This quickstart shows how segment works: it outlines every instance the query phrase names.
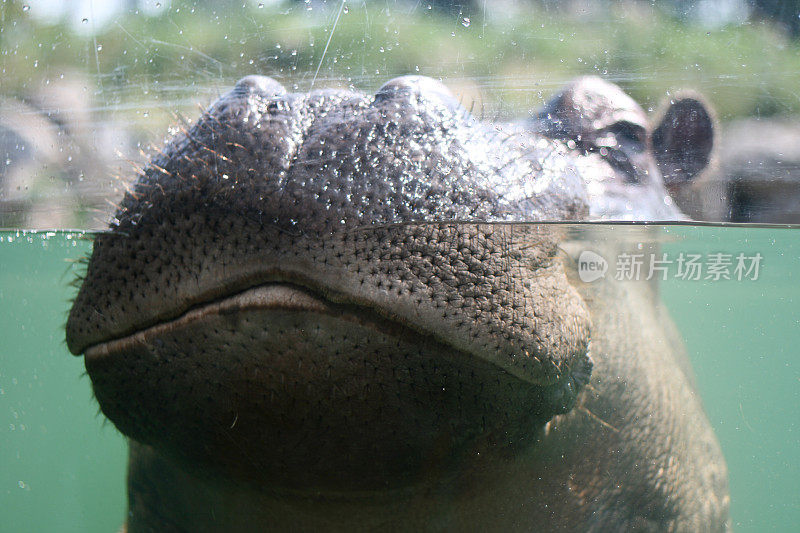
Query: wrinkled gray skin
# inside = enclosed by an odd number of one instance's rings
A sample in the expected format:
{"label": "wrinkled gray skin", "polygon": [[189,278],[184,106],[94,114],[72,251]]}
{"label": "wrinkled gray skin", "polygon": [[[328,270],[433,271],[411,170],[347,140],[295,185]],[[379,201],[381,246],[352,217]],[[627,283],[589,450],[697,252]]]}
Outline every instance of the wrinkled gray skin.
{"label": "wrinkled gray skin", "polygon": [[592,218],[680,218],[662,183],[658,167],[685,178],[702,166],[684,152],[680,129],[696,124],[702,105],[695,100],[675,102],[696,114],[669,109],[659,137],[649,130],[642,109],[615,86],[593,77],[577,80],[528,123],[500,128],[476,122],[441,84],[419,76],[393,79],[372,96],[339,90],[290,95],[272,79],[252,76],[217,101],[189,132],[174,139],[124,198],[110,232],[97,236],[87,275],[69,316],[66,339],[72,353],[83,354],[101,409],[130,440],[129,531],[363,530],[638,530],[719,531],[729,526],[725,463],[695,393],[677,333],[647,284],[582,284],[559,246],[558,229],[551,226],[468,224],[394,224],[407,222],[572,220]]}

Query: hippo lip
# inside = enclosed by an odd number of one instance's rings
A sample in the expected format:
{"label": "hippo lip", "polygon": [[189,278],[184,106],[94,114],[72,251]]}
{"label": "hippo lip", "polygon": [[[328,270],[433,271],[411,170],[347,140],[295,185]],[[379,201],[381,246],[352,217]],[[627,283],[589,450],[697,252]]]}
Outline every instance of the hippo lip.
{"label": "hippo lip", "polygon": [[[294,287],[316,300],[316,312],[330,305],[334,317],[409,340],[433,341],[470,359],[483,360],[531,385],[559,387],[571,381],[576,367],[583,367],[589,338],[589,319],[580,296],[570,285],[554,247],[550,231],[527,227],[520,229],[447,226],[398,226],[378,231],[375,245],[366,237],[334,233],[320,240],[266,233],[264,246],[254,248],[229,264],[223,259],[220,267],[176,264],[160,258],[151,265],[138,265],[132,270],[120,263],[116,272],[117,255],[127,256],[136,241],[130,237],[97,239],[94,257],[67,321],[67,346],[74,355],[84,354],[92,347],[132,337],[148,329],[172,323],[189,313],[194,321],[203,316],[201,310],[258,286],[282,284]],[[517,255],[505,239],[524,239],[528,246]],[[150,331],[148,342],[136,341],[137,351],[159,341]],[[276,317],[287,299],[270,300]],[[357,255],[360,261],[354,266],[347,254]],[[136,280],[129,283],[120,278],[124,273]],[[232,310],[241,303],[232,300]],[[231,311],[225,319],[236,319]],[[248,302],[256,310],[256,301]]]}
{"label": "hippo lip", "polygon": [[[108,351],[104,347],[117,346],[117,343],[136,338],[142,340],[145,332],[151,337],[156,330],[162,331],[179,321],[195,321],[210,313],[231,313],[241,309],[282,309],[299,311],[312,309],[303,309],[302,305],[313,306],[315,310],[322,312],[326,301],[347,302],[343,296],[323,296],[330,293],[301,275],[281,270],[271,270],[258,275],[222,284],[213,291],[207,291],[190,296],[184,305],[176,305],[169,310],[158,315],[141,317],[130,327],[117,331],[108,330],[100,333],[99,338],[89,339],[69,334],[70,325],[68,320],[67,344],[72,354],[88,356],[89,352]],[[244,296],[256,290],[284,286],[284,291],[261,292],[261,308],[258,304],[258,296]],[[294,289],[295,299],[290,295],[290,289]],[[237,308],[237,302],[247,305]]]}
{"label": "hippo lip", "polygon": [[84,354],[87,359],[92,359],[112,355],[133,344],[146,342],[166,332],[174,330],[212,315],[221,315],[256,309],[265,310],[326,313],[331,314],[334,310],[325,300],[296,285],[287,283],[266,283],[220,299],[195,306],[174,319],[159,322],[153,325],[138,330],[126,336],[102,342],[86,348]]}
{"label": "hippo lip", "polygon": [[242,312],[271,310],[278,312],[302,312],[324,314],[371,327],[392,335],[416,335],[430,337],[456,351],[461,351],[429,331],[420,330],[398,317],[382,312],[366,303],[347,302],[342,295],[324,295],[324,291],[293,281],[276,280],[266,282],[241,291],[196,305],[174,318],[159,321],[154,324],[140,328],[129,334],[92,345],[84,349],[84,356],[89,362],[121,353],[132,346],[150,343],[162,335],[215,315],[231,315]]}

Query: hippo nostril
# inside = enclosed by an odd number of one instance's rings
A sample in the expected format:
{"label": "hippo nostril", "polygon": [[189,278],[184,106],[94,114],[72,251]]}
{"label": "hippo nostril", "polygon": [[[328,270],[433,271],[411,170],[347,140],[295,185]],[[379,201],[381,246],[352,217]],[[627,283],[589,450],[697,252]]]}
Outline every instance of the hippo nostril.
{"label": "hippo nostril", "polygon": [[286,89],[278,82],[272,78],[266,76],[254,75],[249,75],[239,80],[234,87],[234,93],[243,95],[254,94],[267,98],[286,94]]}
{"label": "hippo nostril", "polygon": [[423,76],[408,75],[395,78],[384,84],[376,93],[374,99],[375,103],[382,103],[390,100],[395,101],[403,101],[415,105],[419,105],[423,103],[438,104],[453,112],[462,108],[460,103],[445,85],[434,79]]}

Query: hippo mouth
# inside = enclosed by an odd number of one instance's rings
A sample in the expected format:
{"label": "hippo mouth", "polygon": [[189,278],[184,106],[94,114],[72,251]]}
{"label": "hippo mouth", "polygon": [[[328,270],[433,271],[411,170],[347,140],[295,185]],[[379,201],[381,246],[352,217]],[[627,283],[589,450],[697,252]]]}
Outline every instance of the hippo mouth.
{"label": "hippo mouth", "polygon": [[[517,228],[451,225],[381,227],[366,233],[336,233],[320,238],[262,231],[249,233],[264,236],[267,244],[242,253],[225,252],[238,261],[221,265],[209,251],[208,262],[186,270],[184,264],[160,259],[143,263],[134,252],[141,241],[112,235],[98,237],[88,274],[68,321],[68,344],[73,353],[82,353],[102,412],[128,437],[150,446],[192,468],[242,482],[288,489],[355,490],[407,485],[434,475],[432,464],[451,473],[463,459],[508,454],[532,446],[547,420],[570,409],[591,372],[586,311],[543,236],[530,227]],[[518,236],[529,245],[522,254],[503,244]],[[125,275],[125,292],[117,290],[116,275]],[[137,269],[131,273],[128,262],[117,258],[136,258]],[[191,247],[202,250],[202,234]]]}
{"label": "hippo mouth", "polygon": [[[231,316],[244,304],[248,310],[308,312],[348,318],[355,323],[373,321],[378,330],[430,338],[451,349],[485,361],[529,384],[548,387],[569,381],[574,370],[583,368],[588,340],[588,316],[579,296],[568,282],[546,230],[527,225],[520,228],[472,224],[394,226],[372,230],[355,237],[345,232],[321,240],[301,238],[282,243],[278,237],[268,246],[278,251],[277,255],[254,253],[221,268],[202,263],[188,272],[163,257],[132,272],[124,259],[131,251],[114,251],[115,246],[137,245],[137,241],[112,235],[98,237],[95,254],[107,254],[99,271],[90,270],[67,322],[67,341],[70,352],[95,358],[190,322],[198,322],[210,313]],[[524,254],[503,243],[516,239],[525,243]],[[372,257],[370,262],[350,261],[348,257]],[[380,245],[378,251],[372,248],[373,237]],[[119,279],[131,273],[139,279]],[[115,287],[121,281],[128,294]],[[111,272],[113,259],[119,272]]]}
{"label": "hippo mouth", "polygon": [[[233,317],[251,312],[296,313],[327,315],[348,323],[368,327],[389,335],[410,337],[419,336],[437,338],[432,332],[415,328],[403,322],[402,318],[389,315],[364,303],[359,304],[347,302],[346,298],[318,288],[309,283],[303,284],[292,281],[278,280],[264,283],[242,291],[194,305],[188,310],[171,319],[164,320],[137,330],[130,334],[95,344],[84,349],[84,359],[93,360],[108,357],[128,351],[135,345],[150,345],[160,337],[203,322],[212,317]],[[467,358],[475,355],[463,354]],[[446,346],[447,340],[440,340]]]}
{"label": "hippo mouth", "polygon": [[174,319],[163,321],[123,337],[107,341],[88,347],[83,354],[86,359],[92,359],[110,356],[124,351],[134,344],[151,342],[160,336],[194,323],[201,322],[213,315],[231,315],[256,310],[265,310],[289,312],[305,312],[344,316],[340,311],[336,311],[324,298],[310,290],[295,284],[275,282],[276,283],[266,283],[226,297],[194,306]]}
{"label": "hippo mouth", "polygon": [[173,319],[165,320],[122,337],[94,344],[85,350],[85,362],[102,409],[124,434],[172,456],[191,469],[254,485],[264,484],[289,490],[368,490],[386,486],[403,487],[457,469],[454,465],[470,456],[515,453],[535,441],[535,435],[553,412],[552,401],[562,384],[546,387],[527,383],[481,357],[460,350],[429,332],[365,305],[341,302],[321,290],[293,282],[272,281],[195,306]]}

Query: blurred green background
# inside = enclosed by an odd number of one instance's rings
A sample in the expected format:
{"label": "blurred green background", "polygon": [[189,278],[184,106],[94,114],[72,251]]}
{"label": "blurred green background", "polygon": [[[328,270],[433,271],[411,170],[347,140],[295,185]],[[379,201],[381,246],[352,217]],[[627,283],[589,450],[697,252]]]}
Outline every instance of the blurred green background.
{"label": "blurred green background", "polygon": [[[119,108],[146,95],[170,104],[192,96],[207,85],[223,90],[238,77],[255,72],[266,74],[300,90],[334,83],[371,91],[393,76],[416,72],[449,80],[468,80],[486,93],[482,96],[516,114],[539,105],[543,97],[568,79],[580,74],[599,74],[617,83],[647,107],[654,107],[673,90],[689,86],[705,93],[723,118],[759,114],[787,114],[798,110],[797,75],[800,70],[800,45],[776,20],[736,11],[737,1],[715,2],[705,10],[717,9],[716,18],[697,7],[704,3],[623,1],[611,2],[498,1],[475,5],[468,2],[371,1],[287,2],[238,0],[150,2],[75,2],[55,10],[56,1],[8,2],[2,2],[0,42],[4,95],[27,98],[39,88],[77,70],[86,76],[87,91],[101,106]],[[463,7],[437,8],[436,4],[457,4]]]}

